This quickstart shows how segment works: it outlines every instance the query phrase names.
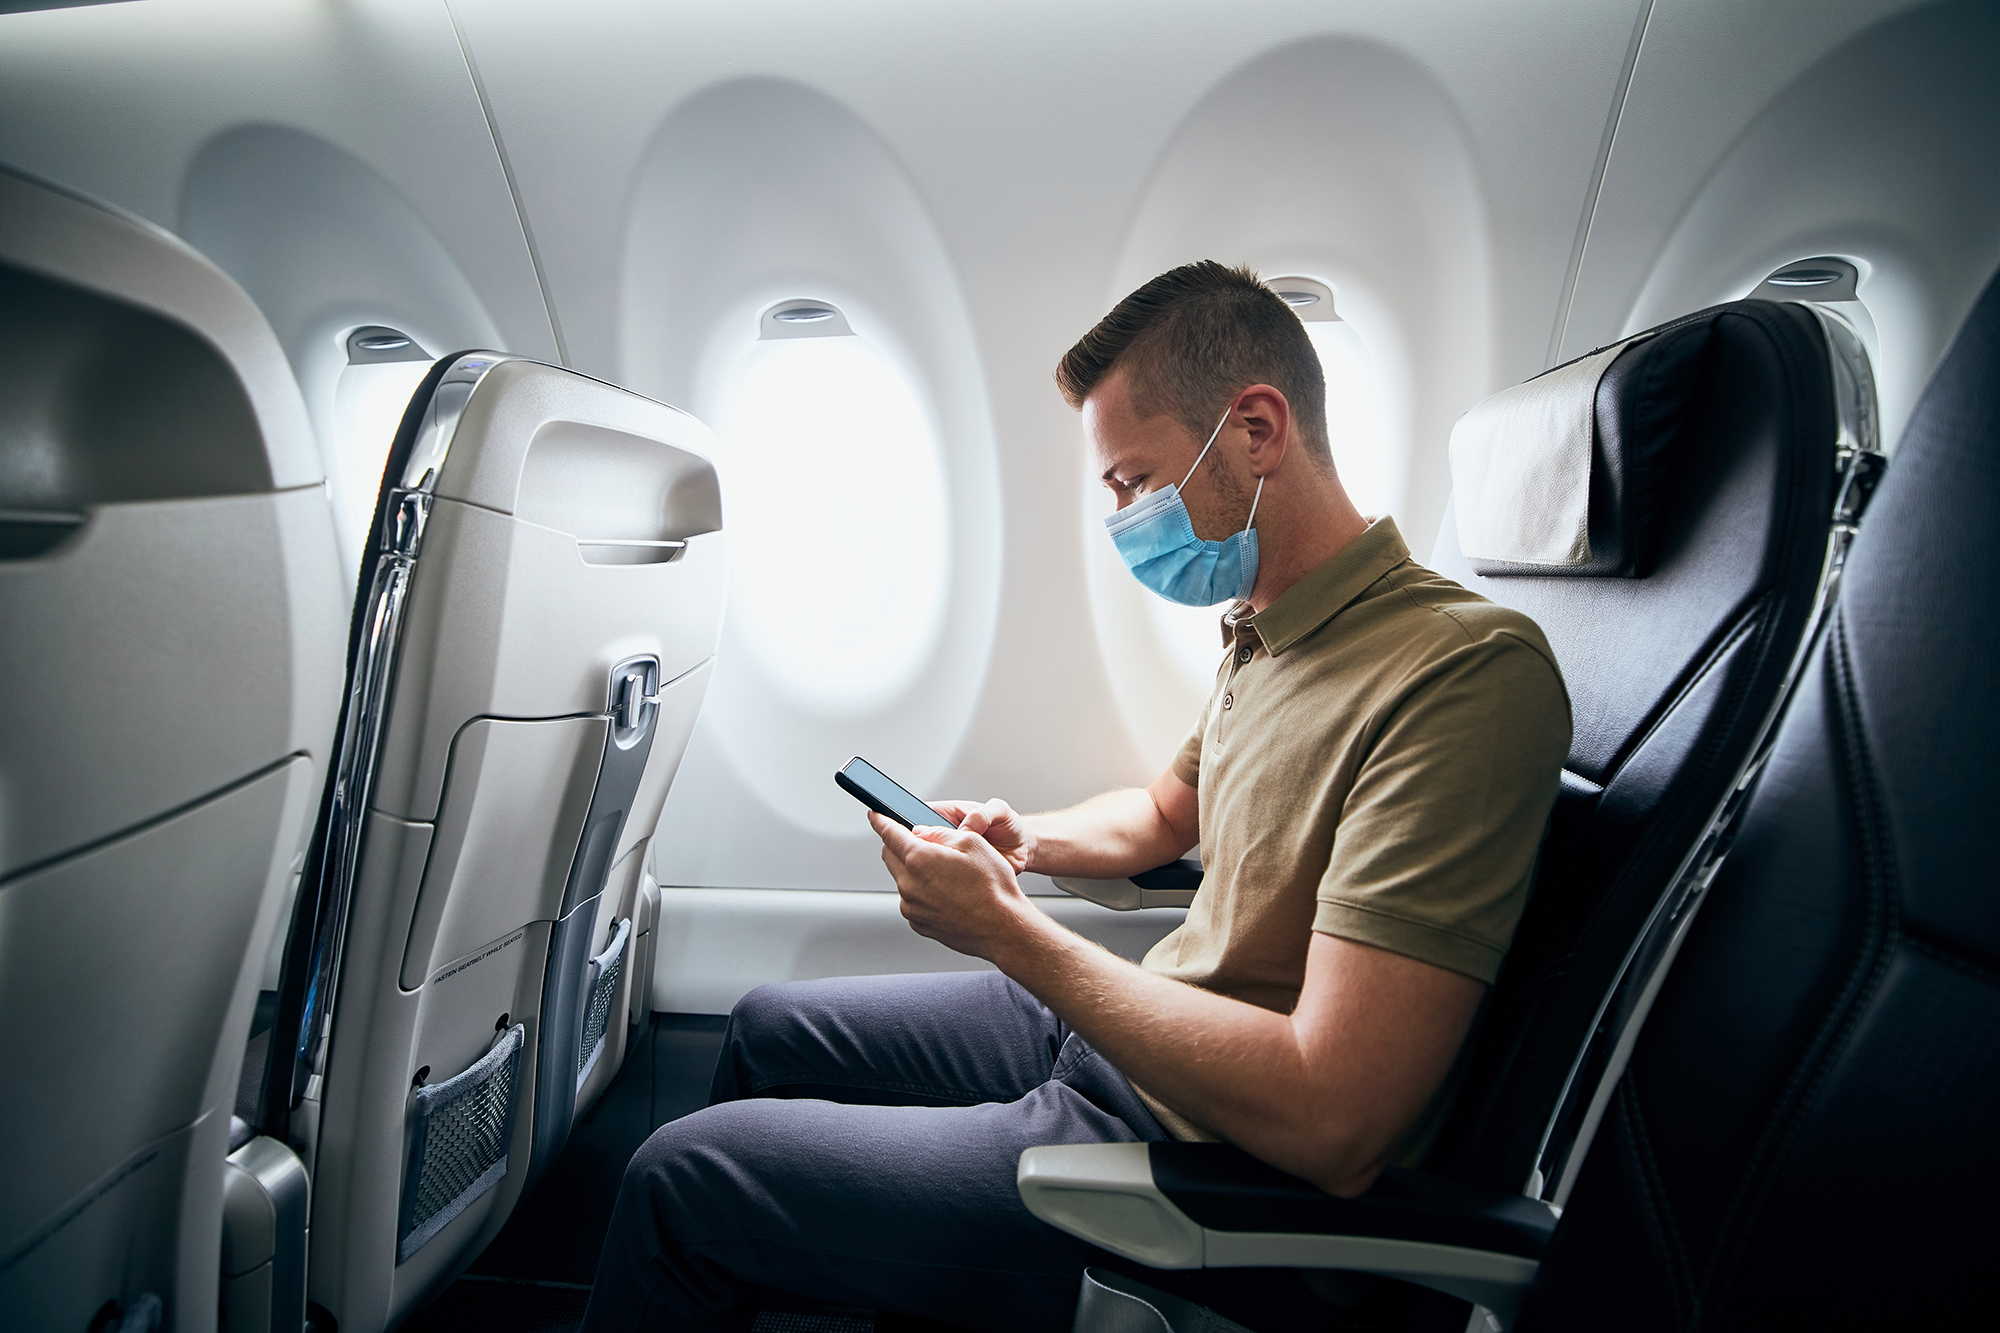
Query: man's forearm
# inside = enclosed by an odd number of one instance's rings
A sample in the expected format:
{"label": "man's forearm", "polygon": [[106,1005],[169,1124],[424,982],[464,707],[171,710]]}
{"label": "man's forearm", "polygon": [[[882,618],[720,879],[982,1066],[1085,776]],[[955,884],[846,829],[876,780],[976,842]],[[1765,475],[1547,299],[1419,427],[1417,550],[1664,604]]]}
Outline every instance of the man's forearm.
{"label": "man's forearm", "polygon": [[1067,1021],[1123,1074],[1201,1125],[1268,1162],[1339,1193],[1356,1193],[1371,1182],[1387,1144],[1364,1123],[1342,1124],[1355,1099],[1330,1096],[1316,1086],[1292,1018],[1149,973],[1044,918],[1025,925],[991,961]]}
{"label": "man's forearm", "polygon": [[1027,869],[1036,873],[1091,878],[1120,878],[1164,864],[1184,855],[1195,843],[1194,829],[1177,828],[1163,812],[1152,790],[1135,788],[1107,792],[1068,809],[1026,817],[1035,838],[1034,854]]}
{"label": "man's forearm", "polygon": [[[978,830],[939,828],[911,831],[878,814],[869,816],[911,927],[953,949],[989,960],[1062,1017],[1122,1072],[1175,1110],[1269,1162],[1341,1194],[1364,1190],[1445,1076],[1484,991],[1479,981],[1397,953],[1316,932],[1310,936],[1298,1004],[1290,1014],[1278,1014],[1151,973],[1109,953],[1058,925],[1021,892],[1013,866]],[[1167,789],[1168,803],[1191,809],[1192,788]]]}

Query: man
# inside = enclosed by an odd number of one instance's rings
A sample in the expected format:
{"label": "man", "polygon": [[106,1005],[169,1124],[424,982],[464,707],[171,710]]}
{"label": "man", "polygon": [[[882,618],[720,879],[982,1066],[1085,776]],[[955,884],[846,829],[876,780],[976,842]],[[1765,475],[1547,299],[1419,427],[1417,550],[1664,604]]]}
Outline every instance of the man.
{"label": "man", "polygon": [[[1109,1257],[1028,1215],[1013,1187],[1019,1153],[1041,1143],[1219,1138],[1340,1195],[1363,1192],[1386,1163],[1419,1157],[1449,1100],[1449,1074],[1513,934],[1571,734],[1566,695],[1546,642],[1534,624],[1417,566],[1390,519],[1359,516],[1340,485],[1326,437],[1321,366],[1301,323],[1251,272],[1203,262],[1168,272],[1130,295],[1063,358],[1056,375],[1119,507],[1107,525],[1132,571],[1152,590],[1187,604],[1230,602],[1214,695],[1171,766],[1146,789],[1112,792],[1067,811],[1023,817],[1001,802],[937,804],[959,826],[907,829],[870,815],[913,929],[997,966],[997,972],[847,979],[760,988],[733,1013],[708,1109],[658,1130],[628,1167],[589,1311],[588,1329],[740,1327],[759,1284],[857,1306],[897,1309],[972,1329],[1067,1329],[1084,1266]],[[1200,842],[1207,874],[1185,922],[1135,966],[1066,931],[1022,896],[1019,873],[1118,878],[1173,860]]]}

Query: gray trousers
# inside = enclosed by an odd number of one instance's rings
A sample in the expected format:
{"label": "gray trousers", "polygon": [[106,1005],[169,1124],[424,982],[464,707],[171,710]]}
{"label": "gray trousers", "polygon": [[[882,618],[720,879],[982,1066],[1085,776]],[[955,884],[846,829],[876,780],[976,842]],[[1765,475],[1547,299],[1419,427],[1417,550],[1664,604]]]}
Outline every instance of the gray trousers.
{"label": "gray trousers", "polygon": [[1112,1257],[1034,1218],[1020,1202],[1014,1179],[1021,1150],[1041,1144],[1158,1141],[1168,1137],[1123,1076],[1021,987],[995,972],[834,979],[763,987],[747,995],[731,1014],[708,1108],[658,1129],[627,1166],[590,1302],[584,1331],[747,1328],[762,1286],[847,1305],[915,1314],[973,1330],[1064,1333],[1071,1323],[1083,1268]]}

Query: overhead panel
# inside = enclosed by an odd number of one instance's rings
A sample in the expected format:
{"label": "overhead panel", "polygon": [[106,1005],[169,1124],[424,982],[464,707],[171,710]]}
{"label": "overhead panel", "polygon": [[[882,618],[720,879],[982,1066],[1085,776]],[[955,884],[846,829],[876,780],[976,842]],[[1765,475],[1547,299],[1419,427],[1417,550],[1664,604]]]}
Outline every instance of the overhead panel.
{"label": "overhead panel", "polygon": [[1748,294],[1776,269],[1817,257],[1840,258],[1858,266],[1857,296],[1869,315],[1886,442],[1893,445],[1920,389],[2000,254],[2000,177],[1967,166],[2000,157],[2000,92],[1990,74],[2000,46],[2000,13],[1978,0],[1926,5],[1887,0],[1870,3],[1743,6],[1700,0],[1657,0],[1637,62],[1581,262],[1557,357],[1564,360],[1667,318]]}
{"label": "overhead panel", "polygon": [[321,349],[355,326],[380,322],[410,332],[434,351],[489,344],[554,361],[559,351],[491,133],[444,4],[365,0],[334,6],[291,0],[245,6],[224,0],[161,0],[0,16],[0,160],[94,194],[188,237],[248,289],[276,330],[303,382],[322,437],[339,348]]}

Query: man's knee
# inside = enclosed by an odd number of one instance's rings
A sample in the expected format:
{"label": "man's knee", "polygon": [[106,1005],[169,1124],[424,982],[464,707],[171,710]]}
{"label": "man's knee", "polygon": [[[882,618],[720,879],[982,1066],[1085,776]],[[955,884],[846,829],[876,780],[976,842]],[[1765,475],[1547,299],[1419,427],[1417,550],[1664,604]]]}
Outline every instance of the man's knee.
{"label": "man's knee", "polygon": [[744,1040],[790,1026],[797,1019],[799,982],[781,982],[760,985],[746,993],[733,1007],[729,1016],[728,1032],[732,1040]]}
{"label": "man's knee", "polygon": [[637,1150],[626,1166],[622,1191],[643,1196],[647,1212],[664,1220],[676,1213],[709,1214],[728,1209],[728,1200],[741,1194],[746,1181],[738,1178],[744,1164],[755,1157],[774,1128],[762,1122],[765,1108],[748,1103],[732,1102],[707,1108],[660,1126]]}
{"label": "man's knee", "polygon": [[753,1095],[755,1052],[783,1050],[790,1045],[790,1036],[798,1028],[800,1012],[799,998],[795,993],[798,983],[774,983],[756,987],[741,998],[732,1009],[710,1088],[711,1106]]}
{"label": "man's knee", "polygon": [[688,1145],[690,1122],[694,1116],[686,1116],[659,1126],[642,1144],[627,1163],[624,1174],[628,1182],[636,1178],[653,1178],[670,1175]]}

